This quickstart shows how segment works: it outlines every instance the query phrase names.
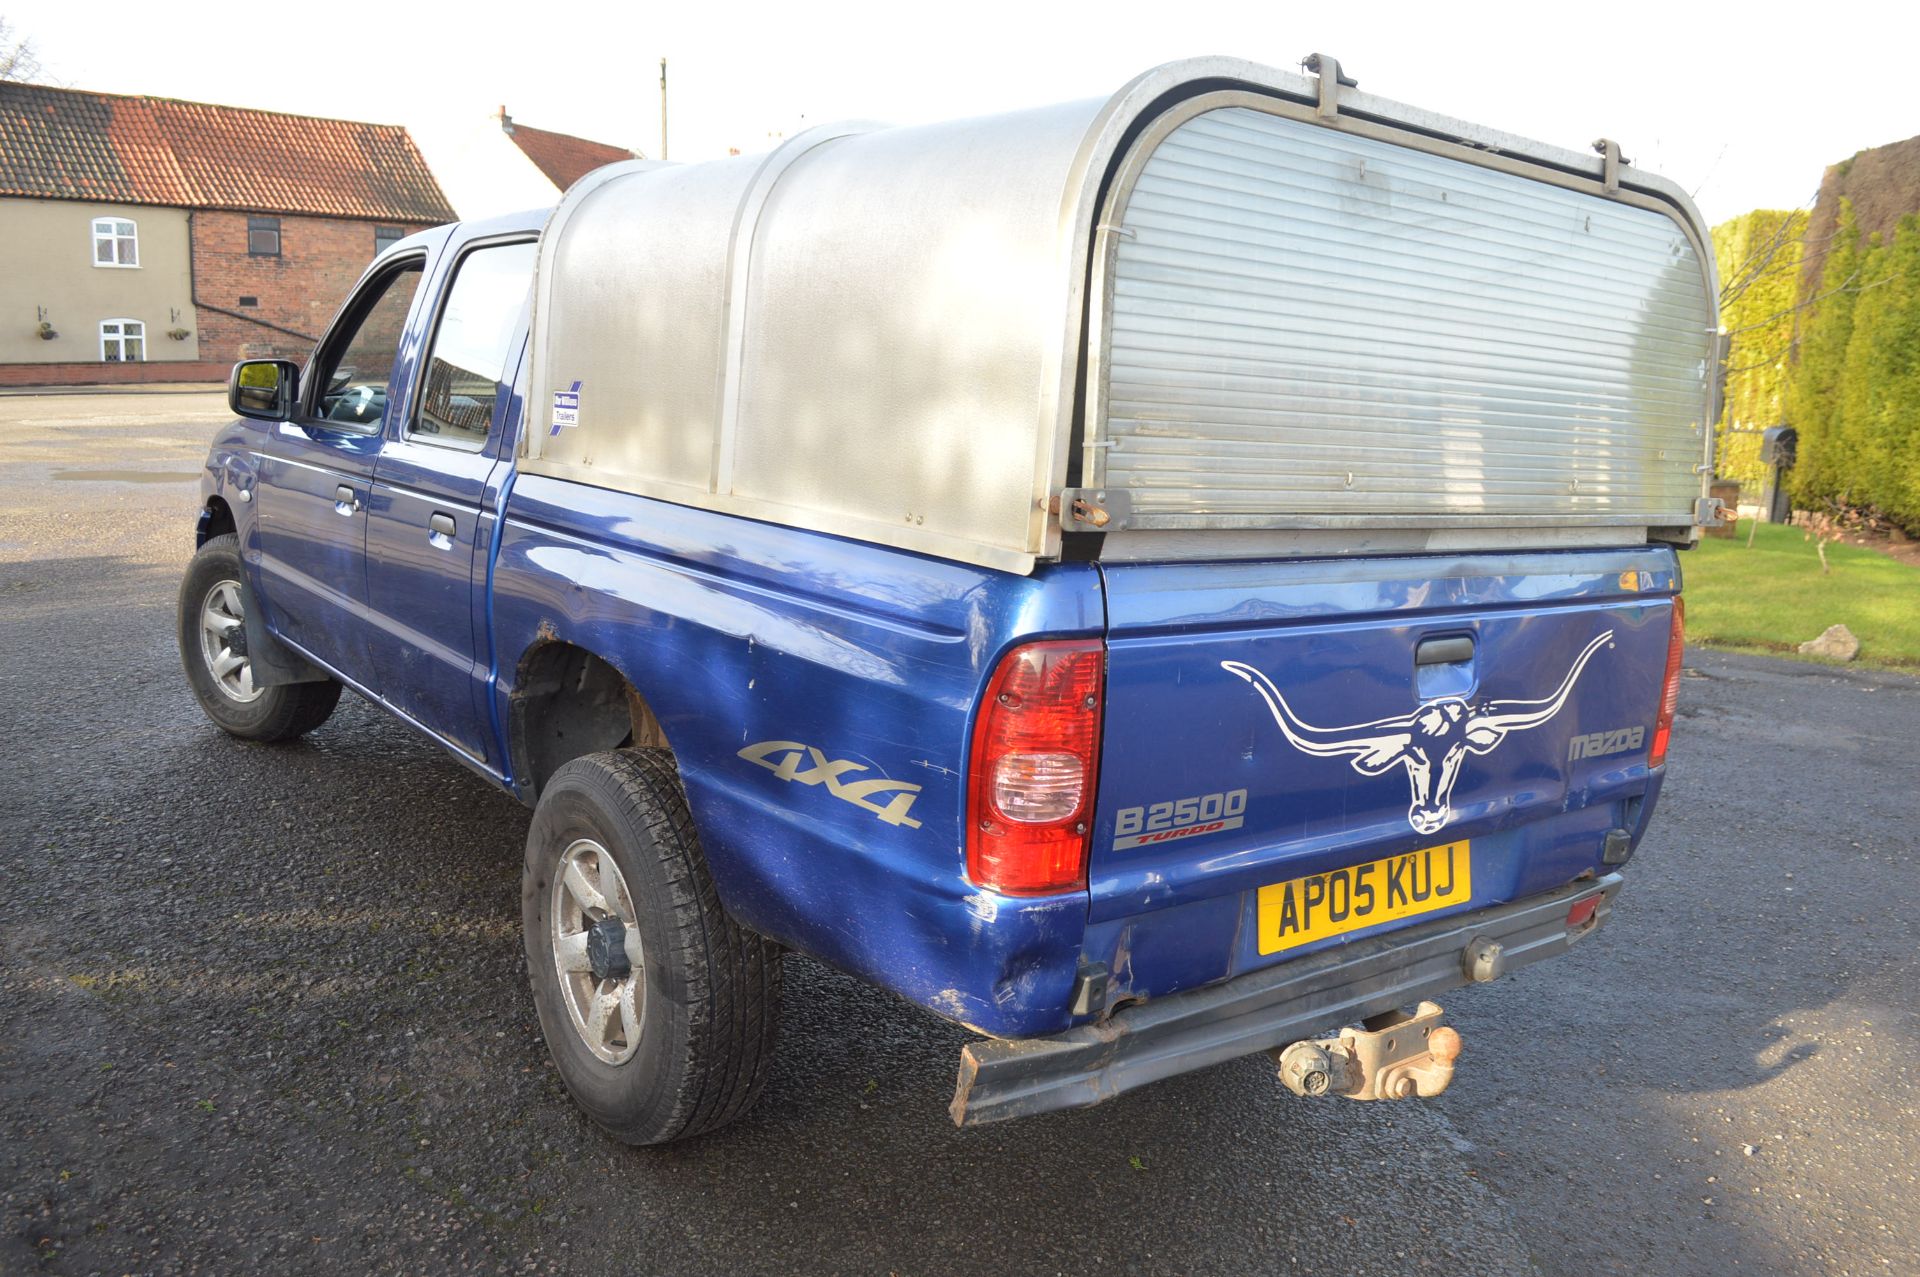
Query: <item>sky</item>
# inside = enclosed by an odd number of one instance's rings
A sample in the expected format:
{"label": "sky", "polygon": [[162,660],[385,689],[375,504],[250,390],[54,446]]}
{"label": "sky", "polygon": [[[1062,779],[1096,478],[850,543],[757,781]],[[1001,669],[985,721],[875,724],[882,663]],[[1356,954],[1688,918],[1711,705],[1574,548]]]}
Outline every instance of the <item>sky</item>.
{"label": "sky", "polygon": [[1181,57],[1221,52],[1290,69],[1315,50],[1337,57],[1366,91],[1572,149],[1611,136],[1634,162],[1688,188],[1712,223],[1751,209],[1809,204],[1825,167],[1864,149],[1920,133],[1914,50],[1920,40],[1920,4],[1621,3],[1616,5],[1424,3],[1102,3],[783,3],[588,4],[570,0],[452,5],[386,3],[132,5],[120,0],[0,0],[0,13],[35,44],[48,80],[75,88],[157,95],[405,125],[423,137],[480,129],[502,104],[519,121],[659,154],[659,58],[669,58],[671,160],[758,151],[810,125],[852,118],[909,124],[1108,94],[1143,69]]}

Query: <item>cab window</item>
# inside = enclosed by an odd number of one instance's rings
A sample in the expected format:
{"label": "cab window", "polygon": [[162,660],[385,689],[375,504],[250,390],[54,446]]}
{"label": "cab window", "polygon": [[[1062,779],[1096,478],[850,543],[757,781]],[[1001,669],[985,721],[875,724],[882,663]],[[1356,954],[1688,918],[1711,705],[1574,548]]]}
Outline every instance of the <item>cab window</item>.
{"label": "cab window", "polygon": [[485,246],[469,252],[459,263],[434,334],[411,435],[423,442],[473,449],[485,446],[502,383],[511,373],[507,363],[531,284],[536,247],[531,241]]}
{"label": "cab window", "polygon": [[395,362],[411,304],[422,279],[424,259],[416,258],[375,279],[361,292],[340,333],[331,341],[318,362],[318,375],[308,383],[319,387],[313,412],[323,420],[354,425],[376,425],[384,420]]}

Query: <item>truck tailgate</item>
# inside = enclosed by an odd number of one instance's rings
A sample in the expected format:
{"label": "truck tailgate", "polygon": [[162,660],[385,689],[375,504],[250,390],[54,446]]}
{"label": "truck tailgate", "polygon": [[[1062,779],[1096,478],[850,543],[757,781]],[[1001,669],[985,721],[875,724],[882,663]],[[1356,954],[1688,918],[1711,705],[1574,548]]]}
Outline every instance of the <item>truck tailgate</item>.
{"label": "truck tailgate", "polygon": [[1639,549],[1248,563],[1106,565],[1109,617],[1105,732],[1089,881],[1088,960],[1108,965],[1112,1000],[1172,992],[1410,923],[1541,892],[1599,868],[1610,831],[1638,840],[1662,772],[1647,765],[1680,578],[1670,549]]}

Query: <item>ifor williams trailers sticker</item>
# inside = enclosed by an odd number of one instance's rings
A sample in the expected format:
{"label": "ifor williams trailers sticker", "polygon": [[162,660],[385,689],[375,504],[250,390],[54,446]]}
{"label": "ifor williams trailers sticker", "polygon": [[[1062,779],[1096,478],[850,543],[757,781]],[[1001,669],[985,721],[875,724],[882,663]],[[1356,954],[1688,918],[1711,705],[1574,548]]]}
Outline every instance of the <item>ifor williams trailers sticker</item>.
{"label": "ifor williams trailers sticker", "polygon": [[550,436],[557,436],[563,428],[576,427],[579,422],[579,412],[582,384],[581,380],[574,380],[568,390],[555,390],[552,395],[551,425]]}

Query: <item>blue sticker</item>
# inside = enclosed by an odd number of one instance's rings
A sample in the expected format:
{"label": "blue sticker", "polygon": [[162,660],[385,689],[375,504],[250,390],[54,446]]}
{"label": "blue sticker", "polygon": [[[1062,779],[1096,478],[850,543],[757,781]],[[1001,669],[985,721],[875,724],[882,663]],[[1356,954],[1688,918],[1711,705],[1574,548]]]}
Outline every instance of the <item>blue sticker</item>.
{"label": "blue sticker", "polygon": [[552,392],[551,436],[557,436],[563,427],[574,427],[578,425],[580,396],[582,382],[576,379],[568,390]]}

